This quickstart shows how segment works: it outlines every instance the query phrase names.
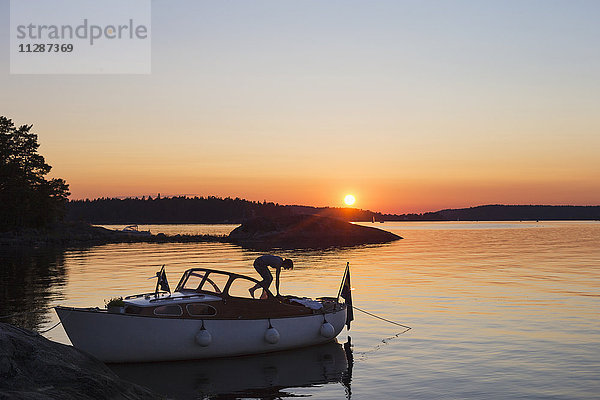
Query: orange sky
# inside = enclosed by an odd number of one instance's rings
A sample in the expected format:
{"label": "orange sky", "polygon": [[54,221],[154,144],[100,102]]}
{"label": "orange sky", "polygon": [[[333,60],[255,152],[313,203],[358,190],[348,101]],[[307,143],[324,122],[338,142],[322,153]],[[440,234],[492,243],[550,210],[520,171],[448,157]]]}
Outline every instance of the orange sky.
{"label": "orange sky", "polygon": [[[417,212],[485,204],[600,204],[600,61],[598,3],[554,3],[540,7],[522,2],[439,4],[437,8],[414,2],[383,1],[373,8],[369,2],[355,2],[343,7],[334,2],[266,2],[252,5],[180,1],[175,8],[165,1],[152,2],[152,73],[148,75],[9,75],[7,37],[2,40],[0,111],[17,124],[33,123],[42,145],[40,150],[54,168],[53,174],[69,181],[73,198],[108,196],[175,195],[220,195],[290,204],[342,207],[345,194],[356,195],[355,207],[393,213]],[[8,15],[8,1],[0,3],[0,15]]]}

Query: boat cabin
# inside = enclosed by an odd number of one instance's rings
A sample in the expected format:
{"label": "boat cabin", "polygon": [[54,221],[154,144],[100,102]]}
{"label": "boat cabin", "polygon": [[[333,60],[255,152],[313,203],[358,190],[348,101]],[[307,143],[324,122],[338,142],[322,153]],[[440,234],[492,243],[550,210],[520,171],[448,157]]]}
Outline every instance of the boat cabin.
{"label": "boat cabin", "polygon": [[249,289],[259,283],[257,280],[243,275],[217,270],[202,268],[195,268],[185,271],[173,293],[160,292],[129,296],[124,299],[124,313],[142,316],[166,318],[195,319],[247,319],[293,317],[302,315],[321,314],[330,309],[342,306],[334,299],[323,299],[319,301],[297,298],[292,296],[276,297],[267,289],[263,289],[263,294],[259,300],[251,297]]}

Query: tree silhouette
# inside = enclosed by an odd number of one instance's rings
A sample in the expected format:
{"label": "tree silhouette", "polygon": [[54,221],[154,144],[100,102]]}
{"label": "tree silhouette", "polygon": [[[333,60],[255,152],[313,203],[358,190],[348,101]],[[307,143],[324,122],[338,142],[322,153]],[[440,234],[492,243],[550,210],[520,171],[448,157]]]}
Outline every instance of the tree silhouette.
{"label": "tree silhouette", "polygon": [[67,201],[69,194],[68,185],[63,179],[55,178],[48,180],[44,177],[50,172],[52,167],[46,163],[44,157],[37,152],[39,147],[37,135],[31,132],[33,125],[23,125],[17,128],[12,121],[4,116],[0,116],[0,230],[11,230],[27,227],[44,227],[63,218]]}
{"label": "tree silhouette", "polygon": [[237,224],[256,217],[277,217],[295,215],[315,215],[340,219],[348,221],[371,221],[376,214],[371,211],[351,208],[337,208],[290,205],[281,205],[271,202],[250,201],[238,198],[223,198],[214,196],[202,197],[191,197],[181,196],[153,198],[149,196],[140,198],[101,198],[90,200],[71,200],[67,206],[67,220],[87,222],[95,224],[166,224],[189,223],[197,224],[226,223]]}

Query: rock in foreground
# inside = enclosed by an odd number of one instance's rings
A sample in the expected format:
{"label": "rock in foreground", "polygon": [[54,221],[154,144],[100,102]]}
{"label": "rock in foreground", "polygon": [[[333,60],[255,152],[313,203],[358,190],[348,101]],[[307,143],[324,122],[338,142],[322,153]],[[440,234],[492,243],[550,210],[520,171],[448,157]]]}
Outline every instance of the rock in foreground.
{"label": "rock in foreground", "polygon": [[294,215],[290,216],[270,218],[261,217],[246,221],[239,227],[233,230],[228,237],[229,241],[246,246],[262,249],[275,248],[321,248],[383,243],[394,241],[402,238],[392,233],[377,228],[361,226],[336,219],[311,215]]}
{"label": "rock in foreground", "polygon": [[53,342],[36,333],[6,324],[0,322],[0,399],[156,399],[162,398],[141,387],[119,379],[112,371],[101,362],[91,356],[77,350],[73,347]]}

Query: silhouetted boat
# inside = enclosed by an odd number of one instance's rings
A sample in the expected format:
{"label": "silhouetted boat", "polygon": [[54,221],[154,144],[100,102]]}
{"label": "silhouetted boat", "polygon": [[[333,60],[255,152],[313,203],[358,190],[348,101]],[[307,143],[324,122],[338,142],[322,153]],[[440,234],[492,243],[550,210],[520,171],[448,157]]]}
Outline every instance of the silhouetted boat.
{"label": "silhouetted boat", "polygon": [[130,235],[139,236],[150,236],[151,234],[150,230],[144,231],[140,231],[138,225],[134,224],[133,225],[129,225],[122,229],[117,231],[117,232]]}
{"label": "silhouetted boat", "polygon": [[[159,292],[158,287],[169,290],[163,268],[159,274],[156,292],[126,297],[121,308],[116,310],[93,308],[54,307],[74,347],[89,353],[105,362],[132,362],[198,359],[264,353],[319,344],[333,340],[340,332],[346,322],[348,306],[334,297],[323,297],[315,300],[290,296],[276,297],[265,288],[261,299],[254,299],[249,296],[248,289],[257,284],[257,280],[243,275],[204,268],[197,268],[186,270],[173,293]],[[343,282],[349,294],[349,272],[347,268]]]}

